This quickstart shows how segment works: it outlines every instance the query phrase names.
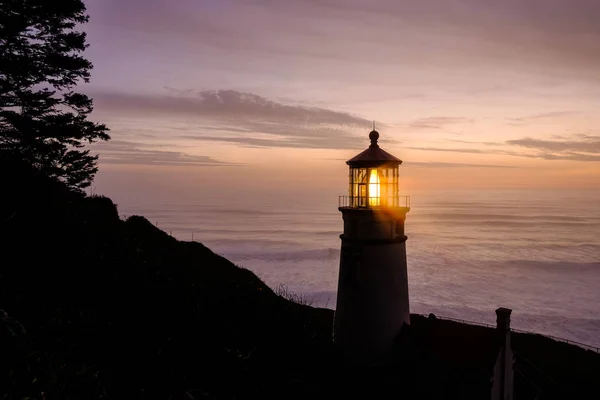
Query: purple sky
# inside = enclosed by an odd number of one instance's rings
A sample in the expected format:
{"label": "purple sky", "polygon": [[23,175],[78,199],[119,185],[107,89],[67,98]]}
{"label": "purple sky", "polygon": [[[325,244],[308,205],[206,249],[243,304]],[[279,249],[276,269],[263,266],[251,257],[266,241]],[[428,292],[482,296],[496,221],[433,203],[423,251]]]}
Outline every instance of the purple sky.
{"label": "purple sky", "polygon": [[381,146],[404,160],[404,183],[408,188],[431,187],[527,186],[600,187],[600,0],[371,0],[86,0],[91,21],[86,27],[90,47],[86,54],[94,64],[91,82],[85,89],[95,100],[94,118],[109,125],[113,141],[95,146],[101,155],[101,183],[108,186],[116,174],[153,174],[159,179],[177,174],[203,182],[245,182],[251,176],[270,174],[262,183],[314,181],[317,172],[320,185],[343,185],[347,176],[344,161],[367,146],[371,120],[377,120]]}

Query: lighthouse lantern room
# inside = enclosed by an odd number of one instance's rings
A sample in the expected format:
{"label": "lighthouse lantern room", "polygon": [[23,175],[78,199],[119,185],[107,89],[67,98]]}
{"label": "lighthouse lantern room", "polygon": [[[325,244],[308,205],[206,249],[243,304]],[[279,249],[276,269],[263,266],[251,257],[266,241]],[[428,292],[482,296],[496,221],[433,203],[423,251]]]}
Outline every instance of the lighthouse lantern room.
{"label": "lighthouse lantern room", "polygon": [[399,207],[398,186],[398,168],[402,161],[394,156],[386,152],[379,147],[377,143],[379,136],[378,131],[372,131],[369,136],[371,140],[371,146],[367,149],[347,162],[350,167],[349,180],[349,187],[348,206],[353,207]]}

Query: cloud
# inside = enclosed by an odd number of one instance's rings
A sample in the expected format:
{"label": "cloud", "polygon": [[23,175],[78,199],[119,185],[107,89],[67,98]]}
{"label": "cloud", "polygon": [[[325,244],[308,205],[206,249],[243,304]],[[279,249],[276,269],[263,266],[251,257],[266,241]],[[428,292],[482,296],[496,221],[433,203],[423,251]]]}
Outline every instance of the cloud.
{"label": "cloud", "polygon": [[[196,0],[182,0],[175,2],[167,0],[87,0],[93,22],[113,28],[141,32],[154,37],[155,43],[161,38],[177,46],[211,48],[239,52],[242,60],[249,54],[279,55],[291,58],[309,57],[376,64],[405,65],[409,63],[424,65],[463,65],[466,60],[470,66],[489,65],[510,65],[512,69],[524,66],[539,77],[541,70],[585,76],[597,81],[600,77],[597,67],[600,62],[600,10],[597,0],[515,0],[493,1],[469,0],[381,0],[374,2],[359,0],[224,0],[220,1]],[[265,61],[272,62],[272,57],[264,57]],[[250,62],[242,67],[253,67]]]}
{"label": "cloud", "polygon": [[[331,148],[332,143],[328,142],[329,138],[326,136],[322,138],[314,138],[307,141],[305,137],[298,140],[286,138],[283,139],[279,138],[267,139],[251,137],[240,137],[242,136],[233,137],[201,136],[181,135],[181,138],[203,141],[230,143],[238,144],[247,147],[254,147],[259,148],[268,147],[291,148]],[[343,147],[345,143],[340,143],[334,148],[353,148],[351,147]]]}
{"label": "cloud", "polygon": [[420,118],[413,121],[408,124],[408,127],[412,129],[422,129],[433,130],[444,129],[446,125],[455,124],[462,124],[471,123],[475,120],[469,118],[455,117],[445,117],[442,116],[438,117],[432,117]]}
{"label": "cloud", "polygon": [[231,120],[243,118],[258,118],[266,120],[276,120],[280,122],[303,124],[315,124],[356,125],[370,126],[370,121],[349,114],[316,107],[309,107],[288,105],[269,100],[256,94],[241,92],[233,90],[217,90],[215,91],[202,91],[186,95],[187,91],[165,95],[146,95],[119,93],[98,93],[95,97],[96,104],[106,108],[123,109],[132,111],[155,112],[170,114],[182,114]]}
{"label": "cloud", "polygon": [[533,149],[546,150],[554,152],[562,152],[571,151],[591,153],[595,153],[600,154],[600,136],[585,135],[581,140],[571,140],[567,139],[559,140],[550,140],[527,138],[506,141],[509,144]]}
{"label": "cloud", "polygon": [[482,149],[478,149],[456,148],[447,148],[427,147],[404,147],[408,149],[428,151],[447,152],[467,153],[472,154],[489,154],[490,152]]}
{"label": "cloud", "polygon": [[456,139],[446,139],[445,141],[454,143],[471,144],[480,144],[488,146],[497,146],[502,144],[503,143],[495,142],[476,142],[464,140]]}
{"label": "cloud", "polygon": [[554,112],[549,112],[536,114],[523,117],[513,118],[512,119],[512,120],[519,121],[527,121],[543,119],[559,117],[569,115],[577,114],[579,112],[575,111],[556,111]]}
{"label": "cloud", "polygon": [[538,152],[533,155],[526,155],[529,157],[541,158],[549,160],[595,161],[600,161],[600,136],[596,136],[585,134],[574,135],[579,139],[565,138],[552,140],[528,138],[509,140],[506,143],[510,145],[527,148]]}
{"label": "cloud", "polygon": [[98,143],[90,147],[94,153],[100,154],[99,161],[102,164],[110,164],[151,165],[167,165],[171,166],[178,165],[201,166],[230,166],[241,165],[218,161],[208,156],[192,155],[183,152],[143,149],[146,145],[125,141],[112,140],[108,142]]}
{"label": "cloud", "polygon": [[578,114],[578,111],[556,111],[554,112],[539,113],[537,114],[531,115],[513,118],[508,118],[508,125],[515,126],[522,126],[527,124],[531,122],[537,122],[540,120],[558,118],[566,116]]}
{"label": "cloud", "polygon": [[451,148],[429,147],[405,147],[408,149],[419,150],[424,151],[445,152],[449,152],[471,154],[491,154],[512,156],[523,157],[531,157],[524,153],[513,151],[497,149],[486,149],[464,148]]}
{"label": "cloud", "polygon": [[[364,146],[367,142],[367,134],[370,129],[371,122],[351,114],[317,107],[309,107],[279,103],[254,94],[230,90],[202,91],[190,96],[189,92],[166,95],[141,95],[110,92],[102,92],[94,95],[96,108],[103,112],[142,116],[151,119],[155,117],[170,117],[186,123],[186,135],[176,135],[181,139],[235,143],[255,147],[282,147],[336,149],[350,149]],[[188,134],[195,123],[200,127],[192,134]],[[387,138],[388,143],[396,142]],[[178,131],[174,128],[172,134]]]}
{"label": "cloud", "polygon": [[561,154],[543,153],[537,155],[533,155],[527,156],[533,158],[541,158],[547,160],[562,160],[577,161],[600,162],[600,155],[593,155],[583,154],[570,152],[566,152]]}
{"label": "cloud", "polygon": [[479,164],[460,163],[440,162],[405,162],[406,166],[410,167],[413,166],[417,167],[436,168],[468,168],[472,167],[483,168],[517,168],[516,166],[506,165],[501,165]]}
{"label": "cloud", "polygon": [[573,135],[573,137],[578,139],[566,138],[551,140],[527,138],[508,140],[503,143],[495,143],[484,142],[489,146],[504,146],[519,147],[535,151],[533,152],[527,152],[501,149],[499,148],[451,148],[429,147],[405,147],[409,149],[427,151],[464,153],[473,154],[491,154],[502,155],[549,160],[563,160],[589,162],[595,162],[600,161],[600,136],[596,136],[585,134]]}

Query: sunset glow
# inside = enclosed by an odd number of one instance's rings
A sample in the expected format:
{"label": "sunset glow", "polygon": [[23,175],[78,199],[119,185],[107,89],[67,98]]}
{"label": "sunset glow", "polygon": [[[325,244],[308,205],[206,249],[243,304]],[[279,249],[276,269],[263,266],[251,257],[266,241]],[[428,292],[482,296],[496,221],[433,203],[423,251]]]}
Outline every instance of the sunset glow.
{"label": "sunset glow", "polygon": [[[295,183],[311,177],[314,185],[344,191],[344,161],[369,144],[366,137],[375,119],[383,148],[405,161],[399,171],[403,193],[421,189],[468,188],[600,188],[600,73],[598,69],[600,49],[600,8],[594,0],[479,1],[409,0],[367,2],[356,0],[327,0],[316,2],[218,0],[146,1],[87,0],[91,20],[87,28],[90,47],[86,53],[95,66],[90,84],[85,89],[95,100],[94,118],[110,125],[114,140],[94,147],[101,155],[98,185],[113,185],[115,175],[125,174],[133,178],[178,176],[197,183],[215,180],[223,189],[240,180],[249,191],[256,185],[248,177],[261,176],[280,190],[295,190]],[[281,176],[263,174],[276,169]]]}

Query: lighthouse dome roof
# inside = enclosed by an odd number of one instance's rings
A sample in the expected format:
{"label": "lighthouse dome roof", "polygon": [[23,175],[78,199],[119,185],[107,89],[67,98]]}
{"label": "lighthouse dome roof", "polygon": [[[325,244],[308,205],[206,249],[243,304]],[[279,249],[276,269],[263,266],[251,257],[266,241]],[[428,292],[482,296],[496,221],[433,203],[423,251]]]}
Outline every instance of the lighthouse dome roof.
{"label": "lighthouse dome roof", "polygon": [[403,161],[380,148],[377,142],[380,136],[379,132],[372,130],[369,134],[369,138],[371,141],[371,145],[365,150],[346,162],[351,167],[378,167],[383,166],[398,167]]}

